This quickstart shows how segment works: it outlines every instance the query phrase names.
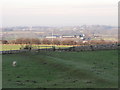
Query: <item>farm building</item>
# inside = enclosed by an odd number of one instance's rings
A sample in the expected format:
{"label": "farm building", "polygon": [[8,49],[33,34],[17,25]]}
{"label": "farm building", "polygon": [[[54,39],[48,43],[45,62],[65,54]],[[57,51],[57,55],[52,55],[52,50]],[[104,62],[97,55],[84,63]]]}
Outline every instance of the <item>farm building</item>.
{"label": "farm building", "polygon": [[52,38],[59,38],[61,36],[57,35],[52,35],[54,36],[46,36],[46,38],[49,38],[47,39]]}
{"label": "farm building", "polygon": [[76,35],[70,36],[66,36],[62,35],[61,38],[76,38]]}
{"label": "farm building", "polygon": [[51,39],[57,39],[55,38],[60,39],[79,39],[84,40],[85,39],[85,35],[83,34],[79,34],[81,35],[59,35],[47,36],[44,38]]}

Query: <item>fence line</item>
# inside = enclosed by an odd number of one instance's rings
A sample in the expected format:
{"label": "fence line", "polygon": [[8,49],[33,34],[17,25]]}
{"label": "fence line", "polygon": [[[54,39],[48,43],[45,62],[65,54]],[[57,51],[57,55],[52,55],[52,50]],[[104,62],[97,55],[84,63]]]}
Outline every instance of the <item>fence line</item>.
{"label": "fence line", "polygon": [[34,51],[73,51],[77,52],[84,51],[90,51],[103,50],[109,50],[118,49],[120,46],[117,44],[105,44],[107,45],[101,44],[103,45],[94,45],[80,46],[76,46],[65,48],[60,48],[56,49],[55,47],[49,48],[43,48],[39,49],[35,48],[37,49],[26,50],[22,49],[24,50],[12,50],[4,51],[0,51],[0,54],[11,54],[23,52]]}

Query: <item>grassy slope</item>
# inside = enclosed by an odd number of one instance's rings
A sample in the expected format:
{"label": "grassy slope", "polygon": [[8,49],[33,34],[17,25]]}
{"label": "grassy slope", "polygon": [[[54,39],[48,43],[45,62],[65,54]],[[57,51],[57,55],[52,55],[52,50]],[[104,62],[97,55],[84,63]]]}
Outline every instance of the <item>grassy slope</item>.
{"label": "grassy slope", "polygon": [[2,89],[2,56],[0,54],[0,89]]}
{"label": "grassy slope", "polygon": [[[107,87],[111,88],[112,87],[117,87],[118,73],[118,60],[117,51],[113,50],[109,50],[111,51],[103,51],[83,52],[51,52],[31,53],[23,53],[19,54],[3,55],[3,87],[15,87],[20,88],[25,87],[40,88],[38,87],[55,88],[61,88],[59,87],[70,88],[92,88],[96,87],[98,88],[103,87],[101,88]],[[17,67],[12,67],[11,64],[15,59],[18,63]],[[21,83],[19,83],[15,81],[19,81]]]}

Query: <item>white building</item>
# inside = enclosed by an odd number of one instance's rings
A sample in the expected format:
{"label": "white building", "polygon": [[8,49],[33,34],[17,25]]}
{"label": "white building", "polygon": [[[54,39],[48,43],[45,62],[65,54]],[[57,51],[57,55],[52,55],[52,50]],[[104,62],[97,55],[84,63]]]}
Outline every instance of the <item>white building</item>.
{"label": "white building", "polygon": [[55,36],[46,36],[46,38],[58,38]]}

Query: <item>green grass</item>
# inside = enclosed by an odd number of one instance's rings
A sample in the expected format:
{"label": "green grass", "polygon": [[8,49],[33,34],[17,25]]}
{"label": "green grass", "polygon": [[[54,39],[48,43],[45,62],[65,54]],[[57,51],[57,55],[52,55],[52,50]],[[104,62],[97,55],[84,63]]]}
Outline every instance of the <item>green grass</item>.
{"label": "green grass", "polygon": [[[0,45],[0,51],[14,50],[20,50],[20,48],[25,46],[26,45],[22,45],[16,44],[17,45],[13,44],[14,45],[10,44],[3,44],[5,45]],[[33,48],[35,49],[35,48],[39,49],[52,48],[53,45],[32,45]],[[59,45],[60,46],[54,45],[56,48],[65,48],[70,47],[72,46]],[[46,48],[46,46],[47,46],[47,47]]]}
{"label": "green grass", "polygon": [[19,50],[21,46],[22,45],[4,45],[6,44],[0,46],[3,47],[1,49],[3,50],[0,50],[0,51],[13,50]]}
{"label": "green grass", "polygon": [[2,54],[0,57],[0,89],[2,89]]}
{"label": "green grass", "polygon": [[[109,50],[107,51],[96,51],[76,52],[38,52],[40,53],[35,52],[23,53],[15,54],[3,55],[3,88],[41,88],[39,87],[46,88],[117,88],[118,86],[118,54],[117,50]],[[17,65],[16,67],[12,67],[12,63],[14,60],[17,61]]]}

